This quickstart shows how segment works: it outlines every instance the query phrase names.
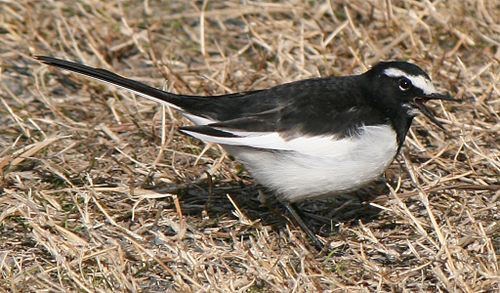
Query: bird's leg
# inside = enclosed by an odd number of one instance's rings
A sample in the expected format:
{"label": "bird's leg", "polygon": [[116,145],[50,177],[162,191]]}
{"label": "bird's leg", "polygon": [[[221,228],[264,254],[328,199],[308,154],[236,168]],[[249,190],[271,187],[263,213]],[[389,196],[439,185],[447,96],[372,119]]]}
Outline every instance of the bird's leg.
{"label": "bird's leg", "polygon": [[282,202],[282,203],[291,215],[294,220],[307,235],[313,243],[314,247],[320,251],[324,248],[324,246],[303,220],[300,216],[295,205],[295,204],[287,202]]}
{"label": "bird's leg", "polygon": [[208,189],[208,193],[207,200],[204,206],[205,211],[208,213],[209,210],[211,209],[213,200],[213,192],[214,186],[211,174],[207,171],[205,171],[205,172],[207,176]]}

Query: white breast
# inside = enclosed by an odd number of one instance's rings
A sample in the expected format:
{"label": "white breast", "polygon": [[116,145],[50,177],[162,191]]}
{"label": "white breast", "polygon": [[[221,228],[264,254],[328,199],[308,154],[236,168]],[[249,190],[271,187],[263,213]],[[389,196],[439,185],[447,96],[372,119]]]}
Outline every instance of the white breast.
{"label": "white breast", "polygon": [[395,132],[390,126],[385,125],[363,127],[360,135],[339,140],[332,137],[315,137],[299,138],[287,141],[287,145],[292,147],[290,151],[263,149],[244,148],[231,145],[224,145],[227,150],[247,167],[250,172],[259,183],[277,192],[279,197],[292,202],[354,190],[372,181],[382,174],[391,162],[396,154],[398,146]]}

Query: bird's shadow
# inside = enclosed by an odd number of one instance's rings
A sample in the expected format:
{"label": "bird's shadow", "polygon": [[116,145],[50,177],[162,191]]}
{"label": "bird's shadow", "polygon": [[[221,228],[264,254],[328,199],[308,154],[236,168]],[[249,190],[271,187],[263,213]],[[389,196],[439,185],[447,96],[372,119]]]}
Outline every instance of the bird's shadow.
{"label": "bird's shadow", "polygon": [[[220,218],[224,216],[237,217],[234,215],[235,205],[251,221],[260,221],[263,225],[270,226],[276,229],[280,229],[286,225],[290,216],[282,204],[261,186],[256,184],[246,185],[233,182],[219,182],[211,185],[209,180],[198,184],[186,185],[174,185],[154,186],[155,191],[161,193],[176,193],[184,214],[196,217],[206,213],[211,218]],[[312,231],[326,237],[336,233],[337,223],[348,223],[356,226],[360,219],[363,223],[372,221],[377,218],[382,209],[370,205],[370,201],[379,195],[388,193],[385,181],[381,180],[373,183],[368,186],[357,191],[340,195],[323,200],[311,200],[297,204],[302,217]]]}

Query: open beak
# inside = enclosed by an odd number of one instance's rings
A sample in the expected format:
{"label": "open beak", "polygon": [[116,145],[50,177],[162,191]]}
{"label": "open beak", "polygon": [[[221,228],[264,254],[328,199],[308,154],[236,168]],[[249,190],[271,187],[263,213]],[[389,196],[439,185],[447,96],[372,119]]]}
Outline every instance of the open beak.
{"label": "open beak", "polygon": [[444,94],[434,93],[415,98],[413,101],[413,104],[428,118],[436,125],[444,130],[445,130],[444,126],[436,119],[434,113],[425,106],[425,102],[429,100],[439,99],[440,100],[447,100],[454,101],[453,97],[449,94],[448,93]]}

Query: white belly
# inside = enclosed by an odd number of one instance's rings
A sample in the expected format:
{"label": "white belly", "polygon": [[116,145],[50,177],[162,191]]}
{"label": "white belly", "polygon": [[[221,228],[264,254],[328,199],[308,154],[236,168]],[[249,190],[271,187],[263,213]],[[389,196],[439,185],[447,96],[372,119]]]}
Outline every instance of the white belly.
{"label": "white belly", "polygon": [[315,145],[310,138],[305,152],[291,151],[278,151],[236,147],[232,146],[225,146],[231,154],[244,164],[257,181],[261,184],[275,191],[279,198],[292,202],[354,190],[372,181],[382,174],[392,161],[396,154],[398,146],[395,132],[390,126],[382,125],[378,126],[366,126],[361,135],[339,140],[331,139],[327,140],[323,137],[319,137]]}

